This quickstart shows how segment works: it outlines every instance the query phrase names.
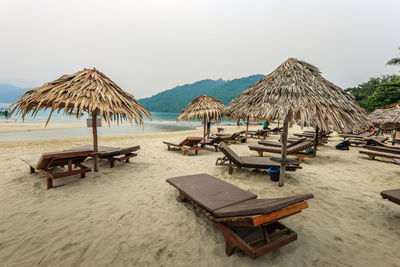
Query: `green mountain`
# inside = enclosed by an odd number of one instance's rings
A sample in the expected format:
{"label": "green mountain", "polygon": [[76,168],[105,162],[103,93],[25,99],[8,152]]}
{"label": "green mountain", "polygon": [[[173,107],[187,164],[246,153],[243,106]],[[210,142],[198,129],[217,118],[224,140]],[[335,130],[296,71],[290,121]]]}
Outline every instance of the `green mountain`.
{"label": "green mountain", "polygon": [[218,98],[223,104],[228,105],[232,99],[236,98],[237,96],[251,85],[255,83],[265,75],[252,75],[250,76],[227,81],[222,79],[216,80],[206,79],[191,84],[187,84],[170,89],[157,94],[151,97],[141,99],[137,100],[147,109],[154,112],[171,112],[178,113],[194,98],[201,95],[206,95]]}
{"label": "green mountain", "polygon": [[21,88],[13,85],[7,84],[0,84],[0,103],[11,103],[15,101],[20,97],[18,96],[27,90],[28,89]]}
{"label": "green mountain", "polygon": [[385,75],[383,76],[374,78],[370,78],[367,82],[360,84],[356,87],[350,88],[345,89],[345,91],[351,93],[355,98],[359,105],[365,109],[369,112],[371,112],[378,108],[381,108],[387,105],[400,102],[400,76],[396,75]]}

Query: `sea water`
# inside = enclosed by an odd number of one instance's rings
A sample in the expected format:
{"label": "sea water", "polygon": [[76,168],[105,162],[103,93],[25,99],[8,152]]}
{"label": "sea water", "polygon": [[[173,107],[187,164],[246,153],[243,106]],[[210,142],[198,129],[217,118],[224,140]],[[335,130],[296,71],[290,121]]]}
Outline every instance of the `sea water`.
{"label": "sea water", "polygon": [[[176,122],[176,118],[180,114],[176,113],[171,113],[151,112],[151,119],[144,118],[144,122],[141,126],[134,123],[130,124],[125,122],[121,125],[113,125],[109,127],[107,123],[103,121],[102,126],[98,128],[98,136],[112,136],[138,134],[142,134],[162,132],[169,132],[191,130],[201,127],[201,121],[188,121]],[[43,130],[39,130],[24,132],[20,132],[0,133],[0,141],[40,140],[64,138],[92,137],[92,129],[87,127],[75,128],[53,129],[45,130],[45,124],[50,113],[49,111],[39,111],[37,115],[33,117],[30,114],[25,117],[24,122],[43,124]],[[86,125],[86,119],[90,117],[85,112],[79,119],[75,116],[69,116],[62,113],[62,110],[60,113],[54,112],[52,115],[49,123],[72,123],[81,122]],[[21,117],[17,115],[9,118],[0,115],[0,123],[10,123],[23,122]],[[234,121],[226,120],[222,120],[218,125],[236,125]],[[7,107],[7,104],[0,104],[0,107]]]}

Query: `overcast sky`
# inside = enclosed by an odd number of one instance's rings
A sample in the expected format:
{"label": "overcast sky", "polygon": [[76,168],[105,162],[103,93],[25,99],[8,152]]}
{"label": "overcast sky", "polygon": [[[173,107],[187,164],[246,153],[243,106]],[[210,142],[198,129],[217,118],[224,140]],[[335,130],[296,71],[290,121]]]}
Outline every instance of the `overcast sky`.
{"label": "overcast sky", "polygon": [[398,73],[400,67],[389,67],[384,65],[391,57],[400,57],[400,0],[355,1],[347,0],[322,1],[290,0],[263,1],[185,0],[134,1],[38,0],[0,0],[0,83],[8,83],[23,87],[37,87],[62,75],[83,69],[95,67],[137,98],[147,97],[166,89],[207,78],[216,79],[231,79],[256,74],[268,74],[289,57],[299,58],[319,67],[325,78],[344,88],[356,85],[378,75]]}

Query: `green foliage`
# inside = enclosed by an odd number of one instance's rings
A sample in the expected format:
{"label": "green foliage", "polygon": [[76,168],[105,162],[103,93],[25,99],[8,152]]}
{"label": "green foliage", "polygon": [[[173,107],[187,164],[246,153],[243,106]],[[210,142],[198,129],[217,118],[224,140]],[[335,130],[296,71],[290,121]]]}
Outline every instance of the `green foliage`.
{"label": "green foliage", "polygon": [[368,82],[361,84],[356,87],[347,89],[344,91],[351,93],[355,98],[359,105],[365,109],[369,112],[371,112],[376,109],[400,101],[400,76],[394,75],[388,75],[376,78],[371,78]]}
{"label": "green foliage", "polygon": [[397,81],[392,83],[380,84],[371,96],[368,96],[367,100],[364,102],[366,107],[367,111],[371,112],[376,109],[390,104],[399,102],[400,100],[400,81]]}
{"label": "green foliage", "polygon": [[196,82],[192,84],[187,84],[182,86],[178,86],[172,89],[161,92],[151,97],[138,100],[145,108],[151,111],[162,112],[173,112],[178,113],[195,97],[206,94],[206,95],[218,98],[223,104],[228,105],[232,99],[238,96],[243,91],[263,77],[263,75],[251,75],[253,76],[226,81],[221,79],[217,80],[211,80],[209,79]]}
{"label": "green foliage", "polygon": [[[386,64],[387,65],[400,65],[400,58],[393,58],[389,60]],[[400,51],[400,46],[399,49]]]}

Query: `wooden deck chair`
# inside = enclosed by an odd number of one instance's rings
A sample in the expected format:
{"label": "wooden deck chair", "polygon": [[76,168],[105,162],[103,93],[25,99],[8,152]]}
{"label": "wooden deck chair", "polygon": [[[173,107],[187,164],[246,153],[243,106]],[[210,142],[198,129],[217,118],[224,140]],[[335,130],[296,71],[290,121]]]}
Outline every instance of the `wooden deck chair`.
{"label": "wooden deck chair", "polygon": [[215,148],[215,152],[218,152],[218,147],[221,142],[225,142],[226,138],[225,138],[222,136],[214,136],[214,137],[207,139],[203,140],[199,143],[200,145],[209,146],[213,146]]}
{"label": "wooden deck chair", "polygon": [[185,139],[178,143],[176,143],[168,141],[163,141],[163,143],[167,145],[167,149],[170,150],[171,150],[174,148],[182,151],[182,154],[185,155],[187,151],[193,150],[194,152],[195,150],[195,155],[197,155],[199,150],[203,149],[200,146],[199,148],[199,143],[204,139],[201,137],[186,137]]}
{"label": "wooden deck chair", "polygon": [[381,192],[381,195],[383,199],[388,199],[388,200],[397,204],[400,205],[400,189],[395,189],[391,190],[386,190]]}
{"label": "wooden deck chair", "polygon": [[134,152],[138,151],[140,148],[140,146],[132,146],[134,147],[116,148],[115,148],[106,152],[101,152],[99,156],[100,159],[104,159],[108,160],[110,164],[110,168],[113,168],[116,161],[120,161],[120,162],[124,161],[129,164],[130,159],[138,155]]}
{"label": "wooden deck chair", "polygon": [[345,133],[339,134],[340,138],[341,136],[344,140],[348,138],[358,139],[356,138],[361,139],[366,137],[370,137],[374,135],[373,133],[369,132],[364,132],[366,133],[358,134],[343,134]]}
{"label": "wooden deck chair", "polygon": [[[304,137],[292,136],[287,139],[288,143],[294,142],[300,139],[305,138],[306,138],[305,140],[309,141],[313,143],[314,143],[314,137]],[[321,146],[323,146],[328,143],[328,139],[327,138],[323,139],[318,138],[320,139],[318,139],[318,144],[316,145]]]}
{"label": "wooden deck chair", "polygon": [[225,142],[230,144],[235,143],[242,143],[245,139],[246,138],[242,135],[246,132],[244,131],[239,131],[241,132],[236,132],[232,134],[229,136],[223,136]]}
{"label": "wooden deck chair", "polygon": [[[282,143],[274,141],[263,140],[259,140],[261,141],[258,141],[258,144],[266,146],[282,147]],[[291,147],[298,144],[303,142],[306,141],[306,138],[300,138],[296,139],[293,139],[289,141],[289,138],[288,141],[287,147]]]}
{"label": "wooden deck chair", "polygon": [[367,154],[370,160],[374,160],[376,156],[377,157],[381,157],[388,158],[395,160],[393,159],[400,159],[400,153],[396,153],[396,154],[393,153],[381,152],[373,150],[365,149],[361,149],[360,148],[359,153],[363,154]]}
{"label": "wooden deck chair", "polygon": [[263,138],[264,139],[269,136],[270,130],[259,130],[255,131],[248,131],[248,136],[252,138],[256,138],[259,139]]}
{"label": "wooden deck chair", "polygon": [[238,249],[242,250],[246,255],[254,259],[281,247],[296,240],[297,240],[297,233],[277,221],[299,213],[304,209],[308,207],[307,200],[312,199],[313,194],[302,195],[290,197],[263,199],[257,199],[257,195],[240,188],[204,173],[200,174],[170,178],[165,181],[179,190],[179,202],[189,202],[204,213],[212,223],[214,227],[219,228],[224,236],[226,246],[225,251],[227,256],[231,255]]}
{"label": "wooden deck chair", "polygon": [[[21,160],[28,164],[30,168],[30,173],[35,173],[35,170],[39,170],[44,173],[46,177],[47,189],[53,188],[53,180],[59,178],[74,175],[80,174],[81,178],[85,178],[85,173],[92,170],[81,163],[88,157],[92,155],[92,151],[74,151],[52,152],[44,153],[37,155],[31,155],[21,156]],[[56,172],[53,167],[63,167],[67,165],[67,169],[62,172]]]}
{"label": "wooden deck chair", "polygon": [[[129,164],[130,159],[138,155],[135,152],[139,150],[141,146],[136,146],[121,148],[117,147],[103,146],[98,146],[98,154],[100,159],[104,159],[109,161],[110,167],[111,168],[115,167],[114,166],[116,161],[124,161]],[[84,146],[74,147],[73,148],[63,151],[68,151],[85,150],[89,151],[89,150],[93,152],[93,145],[82,145]]]}
{"label": "wooden deck chair", "polygon": [[[313,147],[313,143],[309,141],[303,141],[303,142],[287,148],[287,155],[295,156],[299,159],[299,164],[301,164],[304,158],[311,158],[314,156],[304,151],[307,149]],[[249,146],[250,151],[251,150],[257,151],[260,157],[264,155],[262,154],[266,152],[282,154],[282,150],[281,147],[272,146],[256,145],[253,145]]]}
{"label": "wooden deck chair", "polygon": [[363,145],[371,144],[381,146],[387,146],[383,143],[389,139],[386,137],[382,137],[374,136],[376,137],[372,137],[358,138],[354,139],[354,138],[348,138],[350,145],[358,147],[358,146]]}
{"label": "wooden deck chair", "polygon": [[[220,143],[220,149],[224,156],[223,158],[218,158],[215,165],[224,165],[229,167],[229,173],[232,174],[233,172],[233,166],[235,165],[239,168],[248,168],[263,169],[267,169],[271,167],[280,167],[279,161],[275,161],[271,159],[262,157],[246,156],[240,156],[236,154],[233,150],[224,143]],[[297,160],[289,159],[287,163],[286,170],[290,171],[294,171],[297,169],[301,169]]]}
{"label": "wooden deck chair", "polygon": [[363,145],[363,148],[370,150],[372,150],[382,152],[396,154],[400,154],[400,147],[383,146],[367,145]]}

